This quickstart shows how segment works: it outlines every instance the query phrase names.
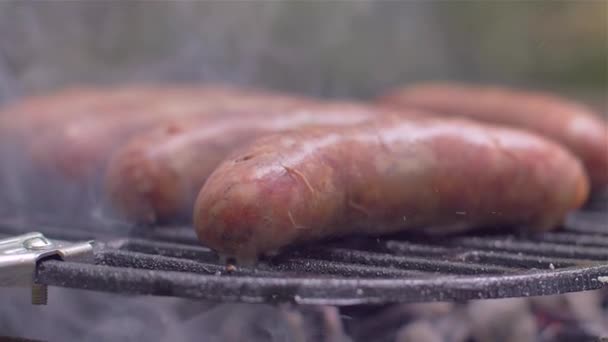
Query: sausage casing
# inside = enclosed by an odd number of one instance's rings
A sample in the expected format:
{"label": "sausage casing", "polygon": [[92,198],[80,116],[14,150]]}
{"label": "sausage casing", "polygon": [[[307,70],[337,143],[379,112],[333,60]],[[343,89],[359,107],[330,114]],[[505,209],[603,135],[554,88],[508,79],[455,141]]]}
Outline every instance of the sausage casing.
{"label": "sausage casing", "polygon": [[194,209],[194,223],[199,240],[223,254],[243,259],[250,259],[296,242],[352,234],[378,235],[416,228],[431,229],[435,231],[456,231],[482,227],[524,225],[530,229],[545,230],[555,227],[569,211],[580,206],[588,195],[588,181],[580,162],[564,148],[544,138],[523,131],[451,119],[407,119],[388,117],[352,127],[315,128],[264,137],[238,151],[225,161],[212,173],[199,194]]}
{"label": "sausage casing", "polygon": [[106,204],[100,182],[108,161],[115,151],[132,137],[167,121],[195,117],[200,118],[222,117],[226,111],[237,111],[241,108],[247,108],[247,114],[263,114],[254,112],[255,108],[286,107],[293,103],[312,102],[316,100],[276,92],[218,85],[152,85],[141,84],[106,88],[76,88],[47,95],[24,98],[3,110],[0,116],[0,152],[5,160],[0,167],[1,200],[19,208],[24,208],[35,213],[48,212],[56,216],[67,215],[71,220],[76,213],[85,219],[105,217]]}
{"label": "sausage casing", "polygon": [[381,113],[374,107],[345,102],[302,104],[289,108],[266,108],[263,115],[251,115],[240,113],[235,117],[228,113],[220,118],[198,118],[169,122],[141,135],[136,136],[125,146],[119,149],[108,165],[105,188],[110,197],[110,202],[122,215],[130,220],[145,222],[165,221],[177,218],[191,218],[194,200],[207,178],[219,163],[236,148],[263,135],[309,126],[324,125],[329,126],[353,125],[377,117]]}
{"label": "sausage casing", "polygon": [[594,187],[602,188],[608,185],[608,124],[590,109],[581,104],[546,93],[536,91],[523,91],[499,87],[478,87],[445,83],[430,83],[396,89],[378,98],[378,103],[404,108],[418,108],[443,114],[463,116],[482,121],[509,125],[539,133],[565,146],[582,160]]}
{"label": "sausage casing", "polygon": [[201,116],[222,116],[224,111],[242,108],[258,108],[262,106],[288,106],[294,102],[309,101],[306,99],[279,94],[241,90],[237,88],[193,87],[195,88],[158,88],[152,92],[145,92],[129,105],[113,107],[107,110],[94,108],[89,108],[89,115],[78,116],[66,121],[59,120],[39,136],[33,137],[27,153],[32,159],[33,164],[36,168],[51,170],[69,180],[80,181],[96,178],[98,173],[104,170],[107,162],[115,150],[133,136],[164,122],[178,118]]}

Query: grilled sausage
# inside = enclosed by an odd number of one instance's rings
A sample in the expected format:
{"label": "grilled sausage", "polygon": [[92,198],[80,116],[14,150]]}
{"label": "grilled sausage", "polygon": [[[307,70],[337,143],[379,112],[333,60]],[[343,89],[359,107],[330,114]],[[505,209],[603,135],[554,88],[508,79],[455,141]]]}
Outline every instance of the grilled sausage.
{"label": "grilled sausage", "polygon": [[515,90],[497,87],[477,87],[453,84],[431,83],[397,89],[379,98],[378,103],[404,108],[417,108],[444,114],[463,116],[482,121],[509,125],[537,132],[564,145],[582,160],[594,187],[602,188],[608,185],[608,124],[591,110],[582,105],[547,93]]}
{"label": "grilled sausage", "polygon": [[73,118],[67,122],[60,121],[50,127],[39,137],[34,138],[27,153],[32,159],[35,166],[39,168],[54,171],[68,179],[76,181],[84,181],[95,178],[102,171],[113,151],[134,135],[166,121],[181,117],[210,116],[221,117],[226,111],[233,111],[243,108],[288,107],[295,103],[309,102],[313,100],[303,98],[262,92],[218,89],[212,87],[203,89],[190,88],[160,91],[152,96],[140,96],[133,105],[114,108],[102,114],[100,110],[92,108],[90,115]]}
{"label": "grilled sausage", "polygon": [[53,125],[65,125],[68,120],[84,116],[93,116],[119,114],[124,114],[119,110],[127,107],[156,102],[172,98],[184,101],[204,98],[206,102],[220,100],[236,96],[269,96],[271,92],[255,89],[241,88],[218,85],[195,86],[141,84],[139,85],[124,85],[113,88],[103,87],[77,87],[60,90],[52,93],[27,97],[3,108],[0,114],[0,128],[4,133],[17,132],[37,133]]}
{"label": "grilled sausage", "polygon": [[43,121],[58,113],[63,113],[72,111],[76,108],[83,106],[87,106],[98,101],[100,97],[114,95],[114,92],[101,92],[93,88],[68,88],[54,93],[41,95],[31,96],[25,99],[9,104],[2,109],[0,117],[2,123],[0,126],[6,132],[10,130],[21,128],[37,122],[41,120]]}
{"label": "grilled sausage", "polygon": [[[0,200],[3,205],[19,203],[17,207],[32,207],[34,202],[40,198],[39,189],[48,184],[45,174],[38,173],[32,165],[32,160],[26,155],[27,145],[54,123],[72,116],[80,116],[83,108],[97,108],[101,106],[115,105],[124,100],[125,96],[124,89],[109,91],[96,88],[88,88],[81,87],[62,90],[51,94],[31,96],[8,105],[0,110],[0,153],[4,161],[0,165],[0,195],[4,198]],[[54,200],[57,201],[55,193]]]}
{"label": "grilled sausage", "polygon": [[[69,154],[69,148],[79,149],[85,143],[95,139],[89,138],[84,141],[69,141],[77,131],[87,131],[86,126],[94,126],[99,120],[103,126],[113,118],[115,122],[122,120],[130,113],[153,110],[155,105],[161,109],[169,101],[176,103],[175,110],[179,110],[178,101],[189,103],[194,99],[204,99],[216,101],[221,98],[232,97],[244,92],[253,93],[249,90],[219,86],[192,87],[178,86],[133,85],[114,88],[71,88],[46,95],[31,96],[6,107],[0,113],[0,139],[4,148],[3,157],[9,152],[22,156],[22,162],[29,168],[44,166],[50,169],[57,164],[61,165],[56,158]],[[59,155],[53,152],[54,147],[60,148],[67,153]],[[69,169],[75,168],[79,164],[75,163]]]}
{"label": "grilled sausage", "polygon": [[588,196],[588,181],[579,160],[560,146],[539,136],[512,129],[479,124],[471,121],[430,118],[411,120],[389,117],[355,126],[304,130],[264,137],[235,153],[213,172],[198,195],[194,210],[194,223],[199,240],[224,255],[246,260],[297,242],[351,234],[377,235],[418,228],[450,232],[482,227],[524,225],[531,230],[549,230],[560,222],[568,211],[580,207]]}
{"label": "grilled sausage", "polygon": [[[190,219],[195,198],[209,175],[222,160],[237,147],[263,135],[306,126],[323,125],[331,126],[340,125],[352,125],[379,116],[377,108],[351,103],[337,103],[299,105],[292,108],[265,109],[265,115],[239,115],[236,120],[228,114],[220,120],[203,118],[189,119],[167,123],[149,132],[136,136],[113,157],[108,167],[105,188],[110,197],[110,202],[128,219],[143,222],[165,221],[170,219],[186,217]],[[409,115],[414,115],[411,110]]]}
{"label": "grilled sausage", "polygon": [[17,207],[38,212],[51,213],[55,216],[68,215],[72,220],[75,214],[84,215],[84,220],[91,216],[100,217],[106,203],[99,202],[103,195],[100,181],[108,159],[116,149],[133,136],[165,121],[181,117],[221,117],[228,108],[257,108],[288,105],[294,102],[301,103],[315,100],[268,91],[214,85],[202,86],[158,85],[129,85],[113,88],[80,88],[62,91],[50,95],[27,98],[14,104],[4,111],[0,117],[0,153],[6,162],[0,165],[0,195]]}
{"label": "grilled sausage", "polygon": [[117,108],[121,108],[131,105],[136,105],[146,97],[154,97],[160,94],[161,88],[149,86],[123,86],[113,89],[86,87],[64,89],[53,93],[27,97],[4,108],[0,114],[0,128],[3,134],[11,135],[11,139],[18,137],[29,141],[33,136],[55,124],[63,124],[72,118],[90,115],[95,115],[115,112]]}

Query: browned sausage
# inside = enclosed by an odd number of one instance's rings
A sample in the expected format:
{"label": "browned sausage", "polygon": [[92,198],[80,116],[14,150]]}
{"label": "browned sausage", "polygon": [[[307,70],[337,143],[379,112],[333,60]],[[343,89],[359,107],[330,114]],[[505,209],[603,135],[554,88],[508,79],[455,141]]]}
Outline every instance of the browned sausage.
{"label": "browned sausage", "polygon": [[87,107],[92,105],[99,101],[107,100],[108,95],[104,99],[101,92],[88,88],[70,88],[52,94],[33,96],[20,100],[1,108],[0,113],[0,138],[3,144],[9,144],[16,146],[30,141],[34,133],[39,133],[45,129],[44,125],[49,122],[54,121],[54,117],[76,112],[82,107]]}
{"label": "browned sausage", "polygon": [[223,254],[241,259],[249,259],[297,242],[351,234],[366,234],[377,235],[415,228],[455,231],[478,227],[524,225],[533,230],[549,230],[562,220],[568,211],[580,207],[588,196],[588,182],[580,162],[562,147],[541,137],[521,131],[462,120],[432,119],[407,120],[392,117],[349,127],[304,130],[264,137],[225,160],[210,176],[198,196],[194,209],[195,228],[200,241]]}
{"label": "browned sausage", "polygon": [[478,87],[444,83],[430,83],[397,89],[379,98],[377,102],[401,108],[417,108],[444,114],[450,114],[469,117],[481,121],[510,125],[540,133],[564,145],[582,160],[594,187],[600,188],[608,185],[608,124],[590,109],[578,103],[543,92],[523,91],[498,87]]}
{"label": "browned sausage", "polygon": [[33,119],[45,120],[49,117],[48,113],[56,111],[64,112],[69,111],[76,107],[88,105],[97,101],[104,95],[114,94],[111,92],[100,92],[99,89],[82,87],[80,88],[69,88],[51,93],[31,96],[11,103],[2,108],[1,114],[2,123],[1,127],[8,125],[15,127],[28,124],[28,120],[34,121]]}
{"label": "browned sausage", "polygon": [[[45,132],[54,123],[62,119],[72,116],[80,116],[85,108],[97,108],[103,106],[115,105],[124,102],[125,93],[124,89],[108,91],[104,89],[84,87],[66,89],[49,94],[32,96],[17,101],[3,108],[0,112],[0,153],[4,161],[0,165],[0,193],[2,197],[2,205],[19,202],[30,207],[34,199],[40,198],[38,189],[49,184],[45,174],[38,173],[32,165],[31,160],[25,152],[29,143]],[[53,156],[58,153],[49,151]]]}
{"label": "browned sausage", "polygon": [[47,94],[27,97],[4,108],[0,114],[0,128],[3,134],[10,134],[31,140],[33,134],[38,134],[52,124],[63,123],[72,117],[107,113],[112,113],[114,108],[118,108],[141,101],[143,96],[154,96],[160,89],[149,86],[139,86],[135,87],[123,86],[112,89],[88,87],[70,88]]}
{"label": "browned sausage", "polygon": [[[91,87],[72,88],[45,95],[27,97],[8,106],[0,112],[0,140],[4,148],[3,157],[8,150],[11,154],[23,156],[21,162],[31,169],[53,166],[65,155],[52,152],[55,147],[69,155],[71,149],[78,149],[74,144],[93,142],[95,138],[89,138],[84,141],[69,141],[70,137],[61,136],[67,132],[87,131],[86,126],[94,125],[99,120],[106,122],[113,117],[120,119],[133,112],[140,112],[157,104],[169,101],[176,102],[180,100],[189,104],[194,99],[206,98],[215,101],[219,98],[233,97],[240,93],[254,93],[250,90],[220,86],[210,86],[198,87],[188,86],[130,85],[113,88]],[[78,163],[74,161],[68,170],[77,168]],[[77,172],[68,172],[67,177]]]}
{"label": "browned sausage", "polygon": [[38,137],[33,137],[28,153],[37,167],[54,171],[68,179],[79,181],[91,179],[104,169],[105,164],[115,149],[136,134],[168,120],[181,117],[204,116],[221,116],[225,112],[241,108],[284,107],[297,103],[313,100],[279,94],[250,91],[227,90],[223,88],[211,88],[166,89],[155,94],[137,97],[137,101],[128,106],[115,107],[102,114],[104,108],[90,108],[89,115],[73,117],[66,122],[60,121],[49,127]]}
{"label": "browned sausage", "polygon": [[267,91],[218,85],[195,86],[173,85],[137,84],[139,85],[124,85],[112,88],[108,87],[77,87],[65,89],[46,94],[26,97],[7,106],[0,111],[0,127],[3,133],[17,132],[36,133],[53,125],[63,125],[69,120],[81,116],[122,114],[121,109],[126,109],[130,106],[136,106],[169,98],[180,98],[185,101],[204,98],[214,101],[240,95],[269,95]]}
{"label": "browned sausage", "polygon": [[237,147],[266,134],[313,125],[352,125],[376,117],[379,111],[375,108],[358,104],[337,102],[331,103],[298,105],[292,108],[265,108],[265,116],[239,114],[236,119],[228,113],[221,119],[196,118],[167,123],[149,132],[136,136],[124,147],[120,148],[108,166],[105,187],[110,196],[111,202],[123,215],[131,220],[147,222],[164,221],[178,217],[191,217],[194,200],[209,175],[222,160]]}

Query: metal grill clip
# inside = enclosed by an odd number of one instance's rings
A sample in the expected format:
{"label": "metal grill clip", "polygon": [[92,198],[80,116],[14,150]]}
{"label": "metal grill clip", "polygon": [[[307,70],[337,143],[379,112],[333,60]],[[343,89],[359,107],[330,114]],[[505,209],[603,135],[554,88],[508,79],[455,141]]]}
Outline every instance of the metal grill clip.
{"label": "metal grill clip", "polygon": [[47,291],[46,284],[35,283],[36,267],[38,262],[45,258],[54,257],[58,257],[62,260],[68,260],[87,258],[93,255],[93,241],[72,243],[65,241],[48,239],[42,233],[34,232],[18,236],[0,240],[0,287],[31,287],[32,291],[32,304],[39,305],[46,305]]}

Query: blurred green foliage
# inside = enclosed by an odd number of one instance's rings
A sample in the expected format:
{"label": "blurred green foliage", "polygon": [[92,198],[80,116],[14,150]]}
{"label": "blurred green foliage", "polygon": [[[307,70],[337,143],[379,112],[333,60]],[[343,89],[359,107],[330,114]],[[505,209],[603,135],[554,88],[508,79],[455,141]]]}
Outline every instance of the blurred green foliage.
{"label": "blurred green foliage", "polygon": [[[608,1],[548,1],[496,2],[462,1],[441,3],[438,7],[446,32],[452,36],[451,41],[455,42],[454,49],[468,49],[474,52],[469,55],[475,59],[475,65],[487,69],[500,69],[500,72],[508,71],[514,74],[517,78],[537,82],[572,84],[578,86],[606,87],[608,56]],[[480,74],[492,74],[487,71]]]}
{"label": "blurred green foliage", "polygon": [[607,87],[608,23],[608,1],[325,1],[169,1],[161,2],[108,0],[68,2],[10,1],[0,2],[0,99],[80,82],[110,83],[142,80],[221,81],[251,84],[328,96],[370,96],[388,86],[425,79],[448,79],[491,82],[559,88],[594,89],[605,92]]}

